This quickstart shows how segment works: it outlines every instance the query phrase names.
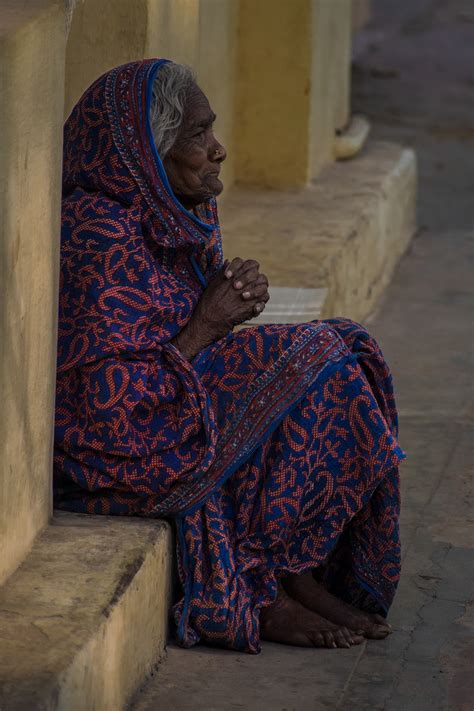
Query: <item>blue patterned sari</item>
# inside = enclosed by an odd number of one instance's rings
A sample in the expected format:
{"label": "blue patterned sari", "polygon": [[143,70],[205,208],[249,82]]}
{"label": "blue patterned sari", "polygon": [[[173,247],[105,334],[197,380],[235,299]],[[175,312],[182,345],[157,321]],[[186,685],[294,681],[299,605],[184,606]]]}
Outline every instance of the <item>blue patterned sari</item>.
{"label": "blue patterned sari", "polygon": [[396,412],[389,370],[376,343],[361,326],[342,319],[289,326],[259,326],[232,333],[187,362],[170,341],[188,321],[203,290],[224,263],[215,200],[203,205],[195,215],[184,209],[173,195],[152,139],[148,115],[152,81],[164,60],[148,60],[120,66],[98,79],[84,94],[65,125],[55,449],[55,503],[59,508],[90,513],[174,518],[178,533],[178,559],[184,597],[173,608],[179,641],[187,646],[202,640],[249,652],[259,651],[259,610],[275,598],[278,576],[317,568],[329,590],[362,609],[386,613],[393,599],[400,572],[398,463],[403,456],[397,442]]}

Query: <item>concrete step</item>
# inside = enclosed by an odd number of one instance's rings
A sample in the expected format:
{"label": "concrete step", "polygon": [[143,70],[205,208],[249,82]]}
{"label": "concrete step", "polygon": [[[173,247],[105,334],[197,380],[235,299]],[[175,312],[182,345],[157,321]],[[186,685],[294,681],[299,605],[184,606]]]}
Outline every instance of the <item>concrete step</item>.
{"label": "concrete step", "polygon": [[244,187],[233,187],[225,196],[220,210],[225,253],[228,258],[239,257],[258,259],[272,286],[303,288],[327,288],[327,295],[321,313],[322,318],[341,315],[362,321],[375,309],[379,298],[388,284],[399,259],[406,249],[415,231],[416,175],[416,159],[413,151],[395,144],[369,140],[360,154],[352,160],[336,163],[323,170],[318,180],[303,189],[285,192]]}
{"label": "concrete step", "polygon": [[270,284],[269,291],[270,299],[262,313],[250,321],[242,325],[247,326],[252,326],[268,324],[289,324],[306,322],[320,318],[327,296],[327,289],[323,288],[317,289],[311,289],[271,286]]}
{"label": "concrete step", "polygon": [[172,539],[169,525],[161,521],[59,513],[37,539],[25,561],[0,589],[0,710],[5,711],[119,711],[163,654],[166,643],[172,560]]}

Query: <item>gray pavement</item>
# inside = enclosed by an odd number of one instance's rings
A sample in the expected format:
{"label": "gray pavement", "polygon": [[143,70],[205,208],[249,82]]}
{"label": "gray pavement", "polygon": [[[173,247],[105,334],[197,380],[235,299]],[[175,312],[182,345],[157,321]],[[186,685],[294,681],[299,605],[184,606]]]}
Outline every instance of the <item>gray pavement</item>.
{"label": "gray pavement", "polygon": [[400,412],[400,440],[409,457],[402,467],[402,509],[403,575],[390,618],[396,632],[383,642],[370,641],[349,650],[309,650],[265,644],[261,656],[251,656],[202,647],[184,651],[172,646],[166,660],[136,701],[135,711],[176,710],[315,711],[328,708],[379,711],[472,711],[474,707],[474,528],[472,524],[473,407],[472,398],[474,332],[472,325],[473,304],[474,172],[474,60],[468,58],[474,47],[474,7],[471,2],[420,0],[399,3],[394,0],[377,0],[375,19],[358,43],[353,105],[374,119],[376,136],[413,144],[420,158],[420,229],[408,254],[403,259],[370,328],[380,342],[394,374]]}

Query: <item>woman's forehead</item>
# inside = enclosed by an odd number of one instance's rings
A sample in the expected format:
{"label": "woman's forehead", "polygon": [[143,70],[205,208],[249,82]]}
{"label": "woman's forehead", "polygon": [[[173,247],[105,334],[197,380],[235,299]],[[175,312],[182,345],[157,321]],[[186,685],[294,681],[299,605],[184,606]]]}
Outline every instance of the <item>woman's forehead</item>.
{"label": "woman's forehead", "polygon": [[187,127],[194,125],[200,125],[204,123],[212,123],[215,119],[215,115],[206,96],[199,86],[195,85],[187,92],[184,121]]}

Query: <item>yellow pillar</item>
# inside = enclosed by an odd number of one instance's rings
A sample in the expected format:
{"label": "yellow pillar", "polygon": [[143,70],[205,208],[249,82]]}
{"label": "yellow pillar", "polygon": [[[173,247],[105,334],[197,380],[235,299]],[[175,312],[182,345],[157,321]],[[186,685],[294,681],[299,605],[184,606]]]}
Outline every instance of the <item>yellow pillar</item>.
{"label": "yellow pillar", "polygon": [[234,112],[236,44],[238,5],[234,0],[200,0],[199,43],[196,67],[198,82],[206,94],[217,117],[215,128],[215,134],[227,149],[227,159],[223,165],[221,178],[226,188],[232,184],[234,177],[235,149],[234,144]]}
{"label": "yellow pillar", "polygon": [[309,176],[309,119],[311,80],[311,0],[240,0],[239,13],[236,96],[235,117],[236,155],[236,179],[241,182],[276,187],[304,184]]}
{"label": "yellow pillar", "polygon": [[47,522],[51,512],[51,459],[56,350],[57,280],[60,219],[65,20],[63,2],[38,1],[15,9],[7,22],[0,12],[4,34],[0,41],[0,260],[0,401],[1,405],[0,438],[2,453],[0,464],[0,584],[18,565],[26,554],[36,534]]}
{"label": "yellow pillar", "polygon": [[228,160],[223,164],[222,179],[226,187],[233,182],[233,121],[235,58],[235,43],[237,19],[237,2],[233,0],[148,0],[148,24],[146,50],[146,56],[160,56],[191,66],[197,75],[198,83],[206,94],[217,117],[215,128],[216,134],[228,150]]}
{"label": "yellow pillar", "polygon": [[167,58],[175,62],[189,65],[195,69],[198,55],[199,29],[200,0],[148,0],[147,38],[145,56]]}
{"label": "yellow pillar", "polygon": [[349,117],[349,92],[351,0],[240,0],[239,11],[238,49],[235,121],[236,145],[236,177],[238,181],[276,188],[303,185],[318,174],[322,167],[333,160],[334,137],[336,129],[343,127]]}
{"label": "yellow pillar", "polygon": [[309,167],[310,178],[316,177],[322,168],[334,160],[334,141],[336,129],[342,129],[349,120],[350,62],[351,38],[351,0],[312,0],[312,50],[311,73],[311,99],[309,123],[310,128]]}

